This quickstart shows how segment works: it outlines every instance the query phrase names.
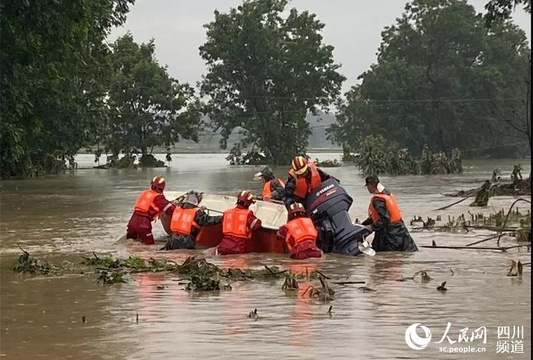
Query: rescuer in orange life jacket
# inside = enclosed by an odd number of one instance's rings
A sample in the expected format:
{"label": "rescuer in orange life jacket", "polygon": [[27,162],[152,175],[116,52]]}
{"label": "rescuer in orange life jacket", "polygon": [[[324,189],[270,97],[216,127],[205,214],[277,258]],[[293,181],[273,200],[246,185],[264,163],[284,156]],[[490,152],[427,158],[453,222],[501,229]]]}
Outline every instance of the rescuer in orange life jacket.
{"label": "rescuer in orange life jacket", "polygon": [[127,225],[127,238],[140,240],[143,244],[150,245],[154,243],[154,238],[152,232],[152,226],[151,222],[156,220],[158,214],[162,212],[171,216],[176,206],[168,201],[163,194],[166,183],[165,179],[160,176],[155,176],[151,182],[151,188],[143,191],[136,200],[134,207],[134,211]]}
{"label": "rescuer in orange life jacket", "polygon": [[265,167],[259,172],[254,175],[254,180],[259,180],[263,179],[262,200],[267,201],[275,200],[280,201],[284,200],[285,190],[285,186],[284,182],[280,179],[275,177],[274,173],[269,167]]}
{"label": "rescuer in orange life jacket", "polygon": [[210,226],[218,224],[222,222],[222,216],[209,216],[199,205],[200,200],[194,192],[190,192],[185,198],[181,206],[177,206],[174,211],[170,221],[170,229],[172,233],[171,238],[167,242],[164,250],[187,249],[194,249],[196,244],[196,238],[203,226]]}
{"label": "rescuer in orange life jacket", "polygon": [[257,218],[249,208],[254,202],[252,192],[243,189],[237,196],[237,204],[235,208],[227,210],[223,213],[222,227],[223,237],[217,248],[217,253],[221,255],[232,254],[242,254],[247,252],[247,244],[252,236],[252,232],[260,229],[262,225],[261,220]]}
{"label": "rescuer in orange life jacket", "polygon": [[323,182],[333,177],[319,169],[313,161],[303,156],[296,156],[292,161],[288,179],[285,186],[285,204],[288,209],[291,204],[295,202],[299,202],[305,206],[306,200],[309,193],[320,186]]}
{"label": "rescuer in orange life jacket", "polygon": [[296,202],[290,205],[288,213],[288,222],[279,229],[277,235],[285,239],[285,242],[289,250],[289,254],[290,258],[301,260],[313,257],[318,258],[322,256],[322,251],[317,247],[316,243],[318,232],[311,218],[306,215],[306,211],[302,204]]}
{"label": "rescuer in orange life jacket", "polygon": [[369,206],[369,218],[362,223],[370,232],[375,231],[372,247],[376,252],[381,251],[418,251],[416,244],[410,235],[403,221],[401,211],[393,194],[388,191],[379,181],[378,176],[372,175],[365,178],[365,185],[367,189],[372,195]]}

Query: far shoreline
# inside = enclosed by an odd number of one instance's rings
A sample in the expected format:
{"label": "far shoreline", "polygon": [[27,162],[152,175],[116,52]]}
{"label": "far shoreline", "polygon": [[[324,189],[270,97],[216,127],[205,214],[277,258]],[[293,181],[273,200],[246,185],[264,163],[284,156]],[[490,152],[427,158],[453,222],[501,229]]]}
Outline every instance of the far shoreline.
{"label": "far shoreline", "polygon": [[[187,154],[229,154],[229,150],[215,149],[172,149],[171,153],[172,155]],[[342,148],[310,148],[306,151],[309,153],[336,153],[343,154]],[[89,152],[84,149],[78,152],[78,155],[83,155],[94,154],[93,152]],[[161,151],[155,151],[151,153],[154,155],[165,155],[168,153]],[[103,156],[106,154],[104,153],[101,155]]]}

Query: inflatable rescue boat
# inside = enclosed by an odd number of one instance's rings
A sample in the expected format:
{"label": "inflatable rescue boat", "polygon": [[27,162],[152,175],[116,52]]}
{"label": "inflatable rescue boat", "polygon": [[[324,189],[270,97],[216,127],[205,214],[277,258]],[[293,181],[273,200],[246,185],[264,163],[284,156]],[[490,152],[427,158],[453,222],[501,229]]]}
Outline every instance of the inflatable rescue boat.
{"label": "inflatable rescue boat", "polygon": [[[252,238],[248,243],[248,252],[254,252],[285,253],[285,248],[284,239],[277,237],[276,234],[280,227],[287,223],[287,212],[286,208],[283,204],[258,200],[249,207],[262,222],[262,228],[254,232]],[[203,194],[200,206],[205,207],[208,214],[213,216],[220,215],[226,210],[236,207],[236,197],[232,196],[209,194]],[[222,224],[211,226],[203,227],[197,237],[196,245],[200,248],[207,248],[217,246],[220,242],[222,238]],[[170,217],[163,214],[159,216],[164,229],[170,236]],[[165,191],[164,195],[169,201],[173,201],[184,194],[170,191]]]}

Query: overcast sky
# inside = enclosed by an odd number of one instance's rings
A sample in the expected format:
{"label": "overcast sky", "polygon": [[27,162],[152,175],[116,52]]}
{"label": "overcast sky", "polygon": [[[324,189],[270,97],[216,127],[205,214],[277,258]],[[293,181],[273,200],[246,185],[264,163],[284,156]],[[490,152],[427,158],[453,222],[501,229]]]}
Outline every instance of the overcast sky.
{"label": "overcast sky", "polygon": [[[110,42],[129,31],[137,42],[146,42],[151,38],[155,39],[157,60],[163,65],[167,65],[171,76],[195,86],[205,72],[204,61],[200,58],[198,47],[206,41],[203,25],[214,20],[214,9],[224,12],[241,4],[242,0],[136,0],[136,4],[132,7],[125,25],[114,30],[109,37]],[[340,72],[347,77],[343,90],[347,90],[356,83],[357,76],[368,69],[376,59],[376,53],[381,40],[381,32],[385,26],[393,25],[397,17],[401,16],[406,0],[292,0],[288,7],[296,7],[299,11],[308,10],[316,14],[319,20],[326,24],[323,30],[324,42],[334,46],[334,55],[336,62],[342,64]],[[515,23],[523,29],[531,43],[531,17],[518,7],[513,15]],[[481,12],[487,0],[471,0],[468,2]]]}

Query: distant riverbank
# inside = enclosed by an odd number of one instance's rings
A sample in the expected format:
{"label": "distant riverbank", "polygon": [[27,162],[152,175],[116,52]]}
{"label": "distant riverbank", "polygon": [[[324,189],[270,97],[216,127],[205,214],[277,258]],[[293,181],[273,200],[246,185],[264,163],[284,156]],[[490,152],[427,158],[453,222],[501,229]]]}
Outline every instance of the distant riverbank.
{"label": "distant riverbank", "polygon": [[[229,149],[224,150],[220,149],[202,149],[171,149],[171,154],[214,154],[229,153]],[[309,148],[307,152],[310,153],[342,153],[342,148]],[[80,149],[79,154],[92,154],[95,149],[86,148],[84,149]],[[163,149],[156,149],[153,153],[154,155],[161,154],[166,154],[166,151]],[[86,150],[91,149],[91,152]]]}

